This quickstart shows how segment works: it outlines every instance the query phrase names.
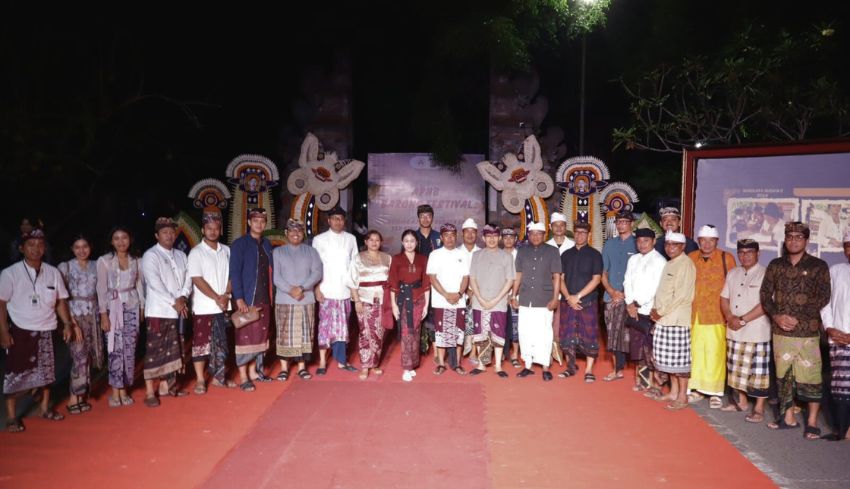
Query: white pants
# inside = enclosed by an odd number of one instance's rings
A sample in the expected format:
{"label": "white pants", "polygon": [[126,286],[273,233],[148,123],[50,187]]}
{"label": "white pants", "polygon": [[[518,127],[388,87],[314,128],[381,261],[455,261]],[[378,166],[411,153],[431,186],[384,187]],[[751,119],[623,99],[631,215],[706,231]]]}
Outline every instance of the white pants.
{"label": "white pants", "polygon": [[526,368],[531,368],[534,362],[548,368],[550,364],[552,351],[553,335],[552,323],[553,312],[544,307],[531,307],[519,306],[518,329],[519,341],[521,356]]}

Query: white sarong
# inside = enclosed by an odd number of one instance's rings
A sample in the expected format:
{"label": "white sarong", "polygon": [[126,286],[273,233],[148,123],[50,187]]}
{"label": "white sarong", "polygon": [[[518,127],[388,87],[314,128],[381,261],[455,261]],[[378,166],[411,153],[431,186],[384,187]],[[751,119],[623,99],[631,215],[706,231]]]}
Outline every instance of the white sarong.
{"label": "white sarong", "polygon": [[526,368],[531,368],[534,362],[548,368],[551,361],[553,338],[552,322],[553,312],[544,307],[530,307],[520,306],[518,322],[519,343],[523,360]]}

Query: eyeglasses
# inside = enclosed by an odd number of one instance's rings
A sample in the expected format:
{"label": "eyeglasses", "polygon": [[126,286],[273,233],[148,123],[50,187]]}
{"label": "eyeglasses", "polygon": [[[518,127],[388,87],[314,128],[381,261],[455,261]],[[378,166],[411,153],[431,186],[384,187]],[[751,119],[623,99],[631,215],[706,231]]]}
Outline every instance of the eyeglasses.
{"label": "eyeglasses", "polygon": [[804,241],[807,239],[804,235],[800,234],[789,234],[785,236],[785,241]]}

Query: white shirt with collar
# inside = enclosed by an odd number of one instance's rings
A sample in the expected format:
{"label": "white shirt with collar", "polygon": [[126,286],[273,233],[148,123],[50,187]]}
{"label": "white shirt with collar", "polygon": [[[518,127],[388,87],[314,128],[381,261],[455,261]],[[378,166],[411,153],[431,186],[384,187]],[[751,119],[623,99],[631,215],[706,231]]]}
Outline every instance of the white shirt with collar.
{"label": "white shirt with collar", "polygon": [[358,250],[355,237],[351,234],[344,231],[339,233],[329,230],[316,236],[313,240],[311,245],[318,253],[321,259],[323,267],[323,277],[320,285],[320,290],[324,297],[335,300],[351,299],[351,292],[347,285],[348,276],[351,263],[358,254]]}
{"label": "white shirt with collar", "polygon": [[569,238],[565,236],[563,243],[559,246],[556,242],[554,237],[547,241],[546,244],[550,245],[558,249],[559,253],[561,255],[567,250],[575,246],[575,242]]}
{"label": "white shirt with collar", "polygon": [[628,261],[624,281],[625,304],[638,303],[638,313],[642,315],[649,315],[654,304],[655,295],[662,276],[665,265],[667,261],[659,252],[653,249],[647,254],[636,254],[631,256]]}
{"label": "white shirt with collar", "polygon": [[[203,278],[216,294],[222,295],[226,293],[229,275],[230,248],[219,241],[215,250],[210,246],[203,240],[191,250],[188,257],[187,272],[190,280],[195,277]],[[197,315],[207,315],[218,314],[223,312],[214,301],[202,292],[198,287],[193,285],[192,308],[193,313]]]}
{"label": "white shirt with collar", "polygon": [[38,273],[23,260],[4,269],[0,275],[0,300],[7,302],[7,311],[13,323],[21,329],[32,331],[50,331],[57,329],[56,303],[61,299],[67,299],[69,295],[59,271],[54,267],[43,262]]}
{"label": "white shirt with collar", "polygon": [[[831,289],[831,296],[829,304],[821,310],[821,317],[825,329],[834,328],[844,333],[850,333],[850,263],[840,263],[830,267]],[[833,340],[829,340],[831,344]]]}
{"label": "white shirt with collar", "polygon": [[177,311],[172,307],[179,297],[189,297],[191,293],[191,281],[187,271],[187,257],[182,251],[175,249],[167,250],[157,243],[145,252],[142,259],[142,269],[146,286],[145,315],[149,317],[171,319],[179,318]]}

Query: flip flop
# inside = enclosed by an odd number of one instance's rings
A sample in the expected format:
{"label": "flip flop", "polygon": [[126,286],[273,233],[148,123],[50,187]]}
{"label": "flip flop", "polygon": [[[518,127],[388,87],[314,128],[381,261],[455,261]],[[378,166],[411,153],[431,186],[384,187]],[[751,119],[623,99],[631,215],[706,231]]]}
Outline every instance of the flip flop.
{"label": "flip flop", "polygon": [[767,424],[767,428],[773,430],[786,430],[799,428],[799,423],[791,424],[786,423],[784,419],[778,420],[780,421]]}
{"label": "flip flop", "polygon": [[289,373],[286,371],[282,371],[277,375],[276,380],[283,382],[287,381],[289,377]]}
{"label": "flip flop", "polygon": [[817,440],[821,438],[821,430],[814,426],[806,426],[804,432],[804,438],[807,440]]}
{"label": "flip flop", "polygon": [[25,427],[20,419],[14,418],[16,419],[11,419],[6,421],[5,427],[7,432],[12,433],[22,432],[25,431]]}
{"label": "flip flop", "polygon": [[60,421],[64,419],[64,416],[54,410],[51,409],[46,411],[40,415],[41,418],[53,421]]}
{"label": "flip flop", "polygon": [[496,375],[501,378],[508,378],[509,376],[507,372],[503,371],[499,370],[501,371],[496,372]]}
{"label": "flip flop", "polygon": [[439,375],[443,374],[446,370],[446,367],[442,365],[437,365],[433,372],[435,375]]}
{"label": "flip flop", "polygon": [[567,378],[571,377],[575,375],[575,372],[573,372],[569,370],[565,370],[557,375],[560,378]]}
{"label": "flip flop", "polygon": [[84,413],[92,410],[92,405],[86,401],[83,401],[79,403],[80,409],[81,412]]}
{"label": "flip flop", "polygon": [[753,413],[746,416],[745,417],[745,421],[751,423],[759,423],[763,422],[764,419],[763,414],[759,413]]}
{"label": "flip flop", "polygon": [[194,388],[193,392],[197,395],[202,395],[206,393],[207,391],[205,384],[199,383],[197,383]]}
{"label": "flip flop", "polygon": [[158,398],[154,396],[155,397],[145,397],[144,402],[145,406],[152,408],[158,407],[160,406],[160,402]]}
{"label": "flip flop", "polygon": [[327,369],[321,367],[316,370],[316,374],[319,376],[323,376],[326,375],[327,371]]}
{"label": "flip flop", "polygon": [[619,380],[620,380],[624,378],[624,374],[621,372],[611,372],[602,379],[603,381],[608,382]]}
{"label": "flip flop", "polygon": [[77,403],[75,404],[69,404],[66,408],[69,414],[74,415],[78,415],[82,413],[81,404],[82,403]]}
{"label": "flip flop", "polygon": [[459,375],[463,376],[467,375],[467,373],[465,369],[461,366],[459,365],[453,369],[452,370]]}
{"label": "flip flop", "polygon": [[302,369],[297,372],[297,374],[300,378],[304,380],[308,380],[312,378],[312,376],[309,372],[309,371],[305,369]]}
{"label": "flip flop", "polygon": [[591,383],[595,382],[596,378],[594,374],[590,373],[586,373],[584,376],[584,379],[585,383]]}
{"label": "flip flop", "polygon": [[689,404],[687,402],[671,401],[665,407],[666,409],[675,411],[676,410],[681,410],[687,408]]}
{"label": "flip flop", "polygon": [[256,388],[254,384],[249,380],[239,385],[240,390],[244,392],[252,392],[256,390]]}
{"label": "flip flop", "polygon": [[210,384],[211,386],[219,388],[234,388],[238,387],[238,384],[231,380],[227,380],[224,384],[216,380],[213,380]]}
{"label": "flip flop", "polygon": [[521,363],[517,360],[519,359],[511,359],[510,361],[511,365],[515,368],[519,368],[521,367]]}

